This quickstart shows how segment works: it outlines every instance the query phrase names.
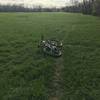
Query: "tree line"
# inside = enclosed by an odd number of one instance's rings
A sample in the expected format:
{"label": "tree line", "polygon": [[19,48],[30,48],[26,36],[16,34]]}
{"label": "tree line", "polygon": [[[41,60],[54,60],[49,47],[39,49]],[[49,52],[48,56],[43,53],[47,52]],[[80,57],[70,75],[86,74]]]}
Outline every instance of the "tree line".
{"label": "tree line", "polygon": [[70,0],[72,1],[72,5],[70,6],[68,6],[60,8],[43,8],[40,6],[35,6],[34,8],[34,6],[31,8],[27,8],[21,5],[0,5],[0,12],[61,12],[59,11],[66,12],[73,12],[87,14],[96,15],[100,16],[100,0],[82,0],[84,1],[80,3],[78,0]]}
{"label": "tree line", "polygon": [[60,8],[43,8],[40,6],[36,6],[31,8],[25,7],[21,5],[0,5],[0,12],[57,12],[61,10]]}
{"label": "tree line", "polygon": [[63,8],[62,9],[66,12],[78,12],[76,13],[80,12],[79,13],[87,14],[96,15],[100,16],[100,0],[83,0],[83,2],[81,3],[78,2],[78,0],[72,0],[73,2],[72,1],[73,5],[71,6],[67,6]]}
{"label": "tree line", "polygon": [[99,15],[100,17],[100,0],[90,0],[88,1],[84,0],[83,3],[83,9],[82,9],[84,14],[86,14]]}

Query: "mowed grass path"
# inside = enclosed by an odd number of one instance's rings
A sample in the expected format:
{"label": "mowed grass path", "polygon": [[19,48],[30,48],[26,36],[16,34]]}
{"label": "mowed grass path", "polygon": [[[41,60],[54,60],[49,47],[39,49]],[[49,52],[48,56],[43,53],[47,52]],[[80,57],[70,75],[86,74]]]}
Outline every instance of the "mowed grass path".
{"label": "mowed grass path", "polygon": [[0,100],[49,100],[49,98],[52,91],[55,94],[56,89],[52,86],[53,78],[55,74],[55,65],[57,62],[57,58],[54,58],[49,56],[45,56],[38,50],[37,46],[38,42],[40,39],[41,34],[44,34],[45,38],[50,38],[55,37],[59,39],[63,40],[64,47],[63,48],[63,55],[61,59],[63,60],[63,68],[60,73],[61,81],[58,83],[60,88],[63,90],[61,100],[100,100],[100,18],[92,16],[86,16],[81,14],[59,13],[0,13]]}

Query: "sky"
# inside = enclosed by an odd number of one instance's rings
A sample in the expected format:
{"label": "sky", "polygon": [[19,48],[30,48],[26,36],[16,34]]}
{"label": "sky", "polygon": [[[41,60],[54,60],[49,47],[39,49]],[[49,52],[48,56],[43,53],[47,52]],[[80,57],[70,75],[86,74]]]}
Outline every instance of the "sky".
{"label": "sky", "polygon": [[43,7],[62,7],[66,5],[70,5],[70,3],[71,5],[70,0],[0,0],[0,4],[4,4],[4,5],[9,4],[13,5],[11,4],[16,4],[20,5],[18,4],[23,5],[27,7],[32,7],[34,4],[34,6],[38,6],[41,5]]}

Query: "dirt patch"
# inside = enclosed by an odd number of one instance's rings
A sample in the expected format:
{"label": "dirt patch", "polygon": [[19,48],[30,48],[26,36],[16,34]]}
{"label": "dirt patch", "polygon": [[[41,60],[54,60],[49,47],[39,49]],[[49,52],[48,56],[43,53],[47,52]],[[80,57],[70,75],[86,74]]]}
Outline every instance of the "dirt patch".
{"label": "dirt patch", "polygon": [[50,97],[49,100],[61,100],[61,98],[63,94],[62,95],[63,91],[62,93],[63,89],[61,85],[62,81],[62,71],[64,67],[63,64],[63,58],[61,57],[62,58],[58,58],[55,63],[55,70],[52,83],[53,88],[53,92]]}

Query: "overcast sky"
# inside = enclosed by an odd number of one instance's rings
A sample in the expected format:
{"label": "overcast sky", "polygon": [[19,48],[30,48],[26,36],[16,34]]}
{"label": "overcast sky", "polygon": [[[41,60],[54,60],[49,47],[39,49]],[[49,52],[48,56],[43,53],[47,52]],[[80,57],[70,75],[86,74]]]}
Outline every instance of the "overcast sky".
{"label": "overcast sky", "polygon": [[21,4],[25,6],[32,7],[34,5],[38,5],[36,6],[41,5],[43,7],[56,7],[54,6],[58,7],[61,7],[66,5],[70,5],[70,3],[71,5],[70,0],[0,0],[0,3],[3,4]]}

